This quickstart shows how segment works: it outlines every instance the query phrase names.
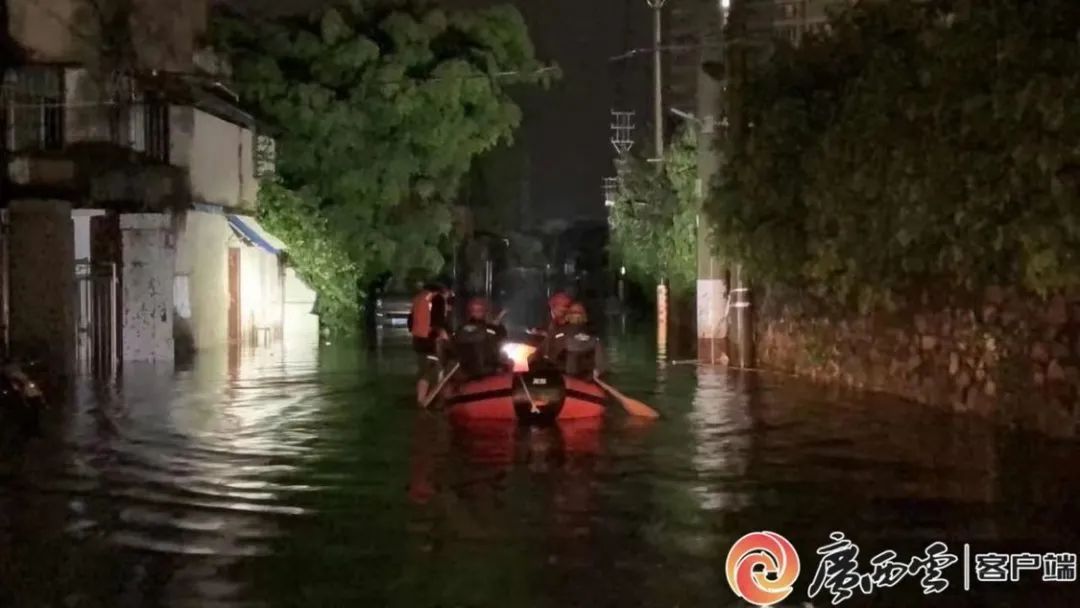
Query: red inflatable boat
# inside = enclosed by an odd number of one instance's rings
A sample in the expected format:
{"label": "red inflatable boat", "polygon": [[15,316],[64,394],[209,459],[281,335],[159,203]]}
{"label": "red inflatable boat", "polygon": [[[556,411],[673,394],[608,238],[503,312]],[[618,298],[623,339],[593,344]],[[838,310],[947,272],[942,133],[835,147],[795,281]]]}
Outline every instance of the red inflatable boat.
{"label": "red inflatable boat", "polygon": [[561,421],[601,417],[605,410],[606,397],[602,390],[595,384],[562,374],[556,371],[532,371],[501,374],[463,383],[448,400],[450,419],[455,422],[464,423],[483,420],[517,420],[529,424],[540,424]]}

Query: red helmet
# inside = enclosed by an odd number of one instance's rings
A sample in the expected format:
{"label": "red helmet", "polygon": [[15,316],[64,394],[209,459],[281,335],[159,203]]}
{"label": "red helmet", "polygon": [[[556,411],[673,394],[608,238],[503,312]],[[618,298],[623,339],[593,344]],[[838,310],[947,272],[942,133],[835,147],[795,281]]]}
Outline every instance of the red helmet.
{"label": "red helmet", "polygon": [[485,297],[472,297],[467,304],[467,310],[470,315],[481,316],[486,315],[489,309],[489,304]]}
{"label": "red helmet", "polygon": [[569,306],[572,302],[572,300],[569,295],[564,292],[557,292],[551,296],[549,300],[549,308],[564,308]]}

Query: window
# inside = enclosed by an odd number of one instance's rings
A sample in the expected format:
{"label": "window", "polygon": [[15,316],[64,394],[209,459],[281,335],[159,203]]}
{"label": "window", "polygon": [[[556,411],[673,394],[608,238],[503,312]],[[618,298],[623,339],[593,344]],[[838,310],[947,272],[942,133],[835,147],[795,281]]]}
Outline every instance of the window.
{"label": "window", "polygon": [[162,162],[168,162],[170,158],[169,123],[169,105],[161,101],[154,100],[147,103],[144,110],[144,124],[145,152],[150,158]]}
{"label": "window", "polygon": [[800,7],[798,3],[785,3],[780,5],[779,9],[780,13],[780,18],[783,20],[794,20],[799,18],[800,14]]}
{"label": "window", "polygon": [[777,28],[775,34],[777,38],[786,40],[792,44],[798,44],[799,40],[799,31],[797,27],[793,26],[782,26]]}
{"label": "window", "polygon": [[6,124],[5,138],[8,149],[15,151],[28,150],[54,150],[64,147],[64,94],[62,82],[62,69],[49,66],[33,66],[7,72],[4,81],[4,100]]}

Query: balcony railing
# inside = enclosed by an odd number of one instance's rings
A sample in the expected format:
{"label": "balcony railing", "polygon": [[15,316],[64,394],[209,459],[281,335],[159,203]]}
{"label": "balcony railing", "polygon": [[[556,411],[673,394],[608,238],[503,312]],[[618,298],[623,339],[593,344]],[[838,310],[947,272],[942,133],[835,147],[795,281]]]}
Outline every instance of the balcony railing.
{"label": "balcony railing", "polygon": [[25,153],[63,150],[79,144],[105,143],[144,154],[148,158],[161,162],[169,161],[169,113],[167,104],[154,102],[80,102],[60,101],[46,97],[33,97],[5,94],[0,96],[4,120],[4,146],[12,153]]}

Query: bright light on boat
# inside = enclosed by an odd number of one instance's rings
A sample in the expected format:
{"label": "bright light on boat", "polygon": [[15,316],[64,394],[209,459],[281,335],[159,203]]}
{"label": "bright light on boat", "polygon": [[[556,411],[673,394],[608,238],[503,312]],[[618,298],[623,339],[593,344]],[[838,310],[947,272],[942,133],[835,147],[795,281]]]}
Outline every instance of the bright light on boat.
{"label": "bright light on boat", "polygon": [[527,344],[509,342],[502,345],[502,352],[514,363],[514,372],[527,372],[529,369],[528,359],[537,349],[533,346]]}

